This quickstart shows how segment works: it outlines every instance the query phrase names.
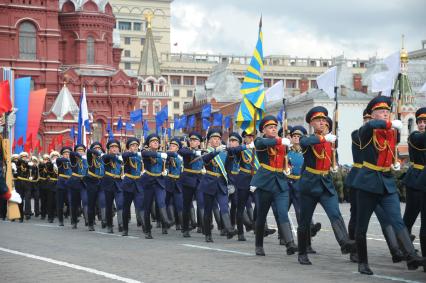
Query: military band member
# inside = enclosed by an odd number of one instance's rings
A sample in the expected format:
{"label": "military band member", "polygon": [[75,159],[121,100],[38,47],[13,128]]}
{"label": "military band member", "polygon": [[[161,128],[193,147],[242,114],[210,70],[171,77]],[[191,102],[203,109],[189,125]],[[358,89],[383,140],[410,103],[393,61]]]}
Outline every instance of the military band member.
{"label": "military band member", "polygon": [[366,235],[370,218],[372,213],[377,205],[381,205],[389,219],[403,250],[407,255],[407,263],[408,269],[416,269],[425,263],[425,259],[418,256],[411,241],[410,236],[401,216],[399,199],[394,177],[391,172],[391,168],[394,170],[399,170],[401,165],[397,162],[393,163],[395,156],[395,148],[397,140],[397,130],[401,130],[402,124],[400,120],[396,120],[390,121],[391,98],[380,96],[371,100],[367,107],[367,111],[371,112],[372,120],[363,125],[359,130],[360,141],[362,149],[363,165],[357,175],[354,185],[358,190],[357,195],[357,203],[362,205],[362,209],[357,209],[357,220],[356,237],[358,257],[358,271],[363,274],[373,275],[368,263]]}
{"label": "military band member", "polygon": [[[100,193],[100,182],[103,177],[105,173],[104,164],[102,158],[103,151],[102,146],[99,142],[93,142],[87,152],[87,162],[88,168],[87,175],[84,176],[83,181],[84,182],[87,194],[87,211],[88,231],[95,231],[94,226],[95,218],[96,202]],[[103,208],[105,211],[105,203],[103,203]]]}
{"label": "military band member", "polygon": [[31,188],[32,186],[30,180],[30,175],[29,156],[27,152],[21,152],[19,155],[19,159],[17,163],[17,173],[18,177],[17,178],[16,188],[22,199],[23,200],[19,207],[21,214],[20,222],[23,222],[24,214],[27,221],[31,218],[31,198],[27,196],[31,196]]}
{"label": "military band member", "polygon": [[[34,216],[37,217],[40,215],[40,208],[39,187],[39,160],[36,156],[32,156],[30,163],[29,161],[30,169],[30,177],[31,190],[26,192],[30,195],[26,196],[29,198],[29,202],[31,205],[31,198],[35,199],[34,200]],[[33,214],[32,211],[31,211],[31,215]],[[30,210],[31,210],[31,206],[30,205]]]}
{"label": "military band member", "polygon": [[63,147],[60,152],[62,156],[52,161],[58,173],[58,180],[56,184],[56,205],[57,213],[59,224],[59,226],[64,226],[64,208],[65,200],[68,196],[68,189],[67,182],[70,178],[72,174],[72,169],[70,159],[70,153],[73,149],[69,147]]}
{"label": "military band member", "polygon": [[123,191],[123,231],[122,236],[128,236],[128,228],[130,213],[130,209],[133,201],[137,214],[141,215],[142,225],[143,230],[145,226],[144,223],[143,212],[143,189],[141,179],[142,169],[142,161],[141,154],[139,151],[139,143],[138,139],[134,138],[129,138],[126,143],[126,147],[127,151],[122,154],[123,160],[124,172],[124,176],[123,181],[121,186]]}
{"label": "military band member", "polygon": [[57,167],[56,168],[54,164],[56,164],[56,159],[60,157],[60,153],[56,151],[52,151],[50,154],[49,159],[46,163],[47,175],[47,185],[48,189],[47,194],[47,211],[48,221],[49,223],[53,223],[55,214],[56,202],[56,190],[58,178],[58,174]]}
{"label": "military band member", "polygon": [[202,226],[204,215],[204,199],[202,193],[197,189],[201,180],[203,165],[203,161],[201,158],[202,153],[200,146],[202,139],[201,135],[197,132],[191,132],[189,135],[189,147],[182,147],[177,153],[183,157],[183,171],[180,178],[183,188],[183,237],[190,237],[189,223],[193,200],[197,199],[197,220],[202,228]]}
{"label": "military band member", "polygon": [[320,203],[326,212],[332,226],[336,239],[340,246],[343,254],[349,253],[355,249],[355,242],[349,239],[344,221],[340,213],[337,193],[334,187],[330,171],[332,163],[332,145],[336,140],[336,136],[332,134],[324,134],[326,130],[326,118],[328,114],[328,110],[320,105],[311,109],[306,116],[306,121],[314,129],[314,134],[302,137],[300,143],[304,156],[304,164],[300,181],[299,180],[301,205],[300,216],[300,221],[298,229],[298,235],[299,253],[298,260],[300,264],[308,265],[312,264],[309,259],[307,253],[307,246],[309,242],[309,232],[313,214],[317,204]]}
{"label": "military band member", "polygon": [[260,164],[260,168],[254,176],[250,185],[256,188],[255,192],[257,196],[256,207],[257,212],[256,223],[256,238],[255,249],[256,255],[264,256],[263,241],[264,231],[267,215],[272,203],[275,203],[277,214],[277,223],[286,246],[288,255],[293,254],[297,251],[297,247],[294,241],[291,227],[288,216],[288,208],[289,200],[287,179],[285,175],[287,174],[284,161],[287,154],[287,148],[290,144],[290,139],[279,137],[277,127],[278,123],[277,119],[273,116],[268,115],[261,120],[259,128],[263,136],[256,139],[254,143]]}
{"label": "military band member", "polygon": [[113,233],[113,205],[114,199],[117,209],[117,219],[120,233],[122,230],[122,225],[123,221],[122,212],[123,206],[121,182],[122,183],[121,175],[122,171],[122,158],[120,154],[120,142],[114,139],[107,142],[107,154],[102,155],[102,159],[104,164],[105,174],[103,178],[101,178],[100,187],[104,190],[105,196],[106,213],[106,217],[107,233]]}
{"label": "military band member", "polygon": [[45,220],[47,213],[47,201],[49,188],[47,163],[50,159],[49,155],[46,154],[45,153],[40,161],[39,168],[39,182],[38,184],[39,188],[40,204],[40,208],[41,220]]}
{"label": "military band member", "polygon": [[[409,232],[411,233],[411,229],[414,224],[420,210],[421,213],[420,240],[422,256],[426,258],[426,177],[426,114],[426,107],[422,107],[415,112],[415,113],[418,130],[411,133],[408,139],[408,141],[410,160],[412,164],[408,170],[403,180],[406,186],[406,206],[403,220]],[[426,272],[426,268],[424,265],[424,269]]]}

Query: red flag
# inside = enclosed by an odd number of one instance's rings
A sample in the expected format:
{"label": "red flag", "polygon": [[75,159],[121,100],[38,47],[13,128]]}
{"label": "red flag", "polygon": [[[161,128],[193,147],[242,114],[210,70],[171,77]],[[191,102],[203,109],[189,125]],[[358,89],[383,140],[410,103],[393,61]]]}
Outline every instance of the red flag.
{"label": "red flag", "polygon": [[33,148],[32,143],[32,134],[30,134],[26,141],[25,145],[24,146],[24,151],[28,152],[28,153],[32,151]]}
{"label": "red flag", "polygon": [[22,146],[23,144],[23,137],[22,136],[18,139],[17,144],[18,146]]}
{"label": "red flag", "polygon": [[72,141],[70,140],[66,140],[65,145],[65,146],[72,147]]}
{"label": "red flag", "polygon": [[40,154],[41,150],[40,140],[38,138],[34,147],[34,150],[37,150],[37,153]]}
{"label": "red flag", "polygon": [[57,137],[56,135],[56,140],[59,145],[62,145],[63,143],[63,136],[62,135],[58,135]]}
{"label": "red flag", "polygon": [[0,115],[2,115],[4,113],[10,112],[12,109],[12,105],[10,97],[10,90],[9,81],[2,81],[4,82],[0,82]]}
{"label": "red flag", "polygon": [[49,150],[51,147],[53,151],[54,150],[56,149],[56,141],[55,143],[56,137],[53,137],[49,147]]}
{"label": "red flag", "polygon": [[14,139],[12,147],[12,151],[14,154],[16,145],[16,140]]}

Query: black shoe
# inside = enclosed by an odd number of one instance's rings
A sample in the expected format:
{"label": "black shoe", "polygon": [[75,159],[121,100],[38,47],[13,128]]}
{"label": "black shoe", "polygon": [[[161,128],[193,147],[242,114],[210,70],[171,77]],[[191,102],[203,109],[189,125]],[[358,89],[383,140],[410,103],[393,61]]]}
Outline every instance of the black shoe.
{"label": "black shoe", "polygon": [[128,230],[123,230],[122,235],[123,236],[128,236]]}
{"label": "black shoe", "polygon": [[238,234],[238,241],[246,241],[246,239],[244,235],[245,234]]}
{"label": "black shoe", "polygon": [[221,229],[220,234],[220,236],[227,236],[227,232],[226,229]]}
{"label": "black shoe", "polygon": [[255,250],[255,254],[258,256],[265,256],[264,248],[262,247],[256,247]]}
{"label": "black shoe", "polygon": [[285,245],[285,240],[282,238],[280,238],[279,241],[279,245],[281,245],[285,246],[286,244]]}
{"label": "black shoe", "polygon": [[402,261],[406,258],[402,252],[402,251],[398,249],[399,250],[394,251],[392,254],[392,262],[394,263],[398,263]]}
{"label": "black shoe", "polygon": [[196,233],[202,233],[202,231],[201,227],[197,227]]}
{"label": "black shoe", "polygon": [[104,229],[106,228],[106,223],[104,222],[101,223],[101,228]]}
{"label": "black shoe", "polygon": [[49,219],[48,222],[49,223],[53,223],[54,220],[53,219]]}
{"label": "black shoe", "polygon": [[162,230],[162,234],[168,234],[168,232],[167,228],[163,227]]}
{"label": "black shoe", "polygon": [[72,225],[72,229],[77,229],[77,223],[73,223]]}
{"label": "black shoe", "polygon": [[153,239],[151,232],[147,232],[145,235],[145,239]]}
{"label": "black shoe", "polygon": [[291,243],[287,243],[286,247],[287,247],[286,253],[288,254],[286,255],[291,255],[295,254],[298,250],[297,245],[293,242],[289,242]]}
{"label": "black shoe", "polygon": [[113,233],[113,229],[112,226],[108,226],[107,229],[107,233],[113,234],[111,233]]}
{"label": "black shoe", "polygon": [[42,217],[39,219],[44,220],[47,218],[45,216],[40,216]]}
{"label": "black shoe", "polygon": [[191,237],[190,233],[188,232],[190,231],[184,231],[183,233],[183,237],[186,238],[187,238]]}
{"label": "black shoe", "polygon": [[[19,222],[22,223],[23,223],[23,219],[20,219]],[[62,224],[62,226],[63,226],[63,225]]]}
{"label": "black shoe", "polygon": [[311,237],[315,237],[319,231],[320,231],[322,227],[321,223],[317,222],[319,223],[316,223],[312,225],[311,226]]}
{"label": "black shoe", "polygon": [[309,259],[307,255],[308,254],[299,254],[298,257],[298,262],[302,265],[312,265],[312,264]]}
{"label": "black shoe", "polygon": [[30,220],[31,218],[30,214],[29,216],[28,214],[26,217],[25,215],[25,220]]}
{"label": "black shoe", "polygon": [[272,229],[268,228],[266,229],[265,229],[264,233],[264,237],[266,237],[275,233],[276,231],[276,229]]}
{"label": "black shoe", "polygon": [[122,232],[123,230],[123,229],[122,225],[119,225],[118,228],[119,232]]}
{"label": "black shoe", "polygon": [[206,235],[205,237],[205,241],[208,242],[213,242],[212,236],[210,235]]}
{"label": "black shoe", "polygon": [[88,231],[95,231],[94,227],[95,226],[91,225],[88,227]]}
{"label": "black shoe", "polygon": [[316,254],[317,252],[312,248],[313,247],[309,245],[308,247],[307,245],[306,252],[309,254]]}
{"label": "black shoe", "polygon": [[349,258],[351,262],[358,263],[359,260],[358,257],[357,253],[350,253],[350,258]]}
{"label": "black shoe", "polygon": [[59,224],[59,226],[64,226],[64,222],[62,221],[60,221]]}
{"label": "black shoe", "polygon": [[359,263],[358,265],[358,269],[359,273],[369,275],[373,275],[373,273],[368,264],[369,263]]}

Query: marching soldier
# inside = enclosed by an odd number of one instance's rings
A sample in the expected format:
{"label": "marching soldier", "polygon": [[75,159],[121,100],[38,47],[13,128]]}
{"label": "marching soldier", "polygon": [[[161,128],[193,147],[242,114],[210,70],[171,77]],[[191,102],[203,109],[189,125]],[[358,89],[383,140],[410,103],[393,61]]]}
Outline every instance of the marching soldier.
{"label": "marching soldier", "polygon": [[355,249],[355,243],[349,239],[344,221],[339,210],[339,204],[337,194],[333,184],[330,172],[332,160],[332,145],[336,140],[336,136],[332,134],[324,134],[326,126],[327,109],[321,106],[318,106],[311,109],[306,116],[306,122],[309,123],[314,130],[314,134],[302,137],[300,143],[304,157],[304,164],[300,181],[299,180],[301,205],[300,216],[300,222],[298,228],[298,235],[299,253],[298,260],[300,264],[307,265],[312,264],[309,259],[307,253],[307,246],[309,242],[309,232],[313,214],[317,203],[321,204],[330,220],[336,239],[340,246],[343,254],[349,253]]}
{"label": "marching soldier", "polygon": [[[39,170],[38,166],[39,161],[37,157],[32,155],[30,163],[29,161],[30,171],[30,182],[31,190],[27,191],[29,200],[29,202],[31,205],[31,198],[35,199],[34,200],[34,214],[37,218],[40,214],[40,209],[39,188]],[[31,210],[31,206],[30,206],[30,210]],[[32,211],[31,214],[32,216]]]}
{"label": "marching soldier", "polygon": [[50,154],[49,159],[46,163],[47,175],[47,183],[46,185],[48,189],[47,192],[47,209],[48,221],[49,223],[53,223],[54,219],[56,203],[56,188],[58,179],[58,175],[57,168],[54,164],[56,164],[56,159],[60,157],[60,154],[56,151],[52,151]]}
{"label": "marching soldier", "polygon": [[167,170],[168,174],[165,178],[166,188],[166,198],[165,200],[169,215],[173,223],[173,215],[176,208],[177,214],[177,218],[180,225],[182,225],[183,221],[183,199],[182,192],[183,188],[182,184],[180,180],[180,176],[182,171],[182,167],[183,161],[181,156],[177,153],[181,147],[181,144],[178,138],[174,138],[170,141],[167,162]]}
{"label": "marching soldier", "polygon": [[180,178],[180,181],[183,187],[183,237],[190,237],[189,228],[189,224],[193,199],[197,199],[197,221],[202,228],[202,226],[204,215],[204,201],[202,193],[197,189],[201,180],[202,175],[203,163],[201,156],[202,152],[200,148],[200,144],[202,140],[201,134],[197,132],[191,132],[189,135],[189,147],[182,147],[177,153],[183,157],[183,171]]}
{"label": "marching soldier", "polygon": [[122,184],[123,196],[123,231],[122,236],[128,236],[128,227],[130,215],[130,208],[133,200],[136,211],[141,217],[142,225],[142,229],[144,229],[143,206],[143,189],[141,179],[142,167],[142,161],[141,154],[139,151],[139,143],[138,139],[134,138],[129,138],[126,143],[126,148],[128,151],[122,154],[123,159],[124,171],[124,176]]}
{"label": "marching soldier", "polygon": [[[17,179],[16,188],[17,192],[21,197],[23,201],[19,206],[21,214],[20,222],[23,222],[24,213],[27,221],[31,218],[31,188],[30,177],[29,155],[25,152],[21,152],[19,155],[19,159],[17,163],[17,175],[18,175]],[[30,197],[28,200],[28,195]]]}
{"label": "marching soldier", "polygon": [[39,168],[39,184],[38,182],[39,190],[40,201],[41,203],[40,208],[41,216],[41,220],[45,220],[47,213],[47,201],[49,188],[48,179],[48,174],[47,163],[49,160],[49,155],[46,154],[45,153],[40,161]]}
{"label": "marching soldier", "polygon": [[[93,142],[87,152],[87,163],[88,167],[87,174],[83,179],[86,188],[87,196],[87,211],[88,231],[95,231],[94,226],[95,219],[96,201],[100,192],[100,182],[104,175],[105,171],[103,162],[102,157],[103,152],[102,145],[98,142]],[[103,202],[103,208],[105,211],[105,205]]]}
{"label": "marching soldier", "polygon": [[143,202],[145,223],[145,239],[152,239],[151,226],[151,221],[150,217],[152,205],[155,197],[156,203],[158,207],[163,226],[167,229],[174,224],[168,218],[165,200],[165,183],[164,178],[165,164],[167,157],[167,153],[159,152],[160,138],[157,134],[151,134],[146,138],[145,144],[149,149],[142,151],[142,155],[145,171],[145,172],[142,178],[142,182],[144,190],[144,198]]}
{"label": "marching soldier", "polygon": [[363,165],[359,171],[355,180],[354,185],[358,190],[357,195],[357,203],[362,204],[362,209],[357,209],[357,219],[356,238],[358,258],[358,271],[363,274],[373,275],[368,263],[366,235],[369,222],[372,213],[377,206],[381,204],[392,225],[404,251],[407,255],[407,267],[411,270],[416,269],[426,263],[425,259],[417,255],[407,229],[403,221],[401,216],[399,199],[395,181],[390,169],[397,170],[401,169],[399,163],[393,163],[397,138],[397,130],[402,129],[402,124],[400,120],[396,120],[390,121],[390,111],[392,103],[390,97],[381,96],[371,99],[367,107],[367,111],[371,113],[372,120],[363,125],[359,130],[360,142],[362,147]]}
{"label": "marching soldier", "polygon": [[103,189],[105,194],[106,216],[107,233],[113,233],[113,225],[112,221],[113,217],[113,203],[115,199],[117,210],[117,219],[119,228],[119,232],[122,232],[122,223],[123,219],[122,214],[123,203],[122,198],[121,178],[122,168],[122,158],[120,155],[120,144],[116,139],[108,141],[107,145],[107,149],[108,153],[103,155],[102,158],[104,164],[105,174],[101,181],[100,185]]}
{"label": "marching soldier", "polygon": [[[403,180],[406,186],[406,206],[403,219],[407,228],[410,233],[420,210],[421,216],[420,239],[422,255],[424,258],[426,255],[426,182],[425,176],[426,154],[426,107],[422,107],[416,111],[416,122],[418,130],[411,133],[408,140],[410,160],[412,164]],[[424,266],[424,270],[426,271],[426,266]]]}
{"label": "marching soldier", "polygon": [[294,254],[297,250],[288,216],[288,206],[289,200],[287,180],[285,174],[287,169],[285,163],[285,158],[287,154],[287,148],[290,144],[290,139],[278,137],[277,120],[274,116],[268,115],[261,120],[259,128],[263,136],[256,139],[254,143],[260,164],[260,168],[254,176],[250,185],[256,188],[255,191],[257,200],[256,205],[257,214],[256,221],[256,238],[255,249],[256,255],[265,256],[263,245],[263,238],[267,214],[273,202],[275,204],[277,213],[277,223],[286,246],[288,255]]}
{"label": "marching soldier", "polygon": [[58,173],[58,180],[56,184],[56,205],[57,213],[59,224],[59,226],[64,226],[64,207],[65,201],[68,196],[68,189],[67,182],[70,178],[72,174],[72,169],[70,159],[70,152],[72,152],[72,147],[63,147],[60,152],[62,156],[55,160],[51,160],[56,169]]}

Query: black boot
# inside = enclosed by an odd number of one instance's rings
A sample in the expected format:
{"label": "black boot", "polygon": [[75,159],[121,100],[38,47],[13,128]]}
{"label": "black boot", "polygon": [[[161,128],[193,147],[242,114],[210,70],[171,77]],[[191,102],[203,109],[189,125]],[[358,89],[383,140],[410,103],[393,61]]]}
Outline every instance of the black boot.
{"label": "black boot", "polygon": [[190,210],[190,224],[189,226],[191,230],[196,229],[197,227],[197,223],[196,219],[195,210],[193,206],[192,206]]}
{"label": "black boot", "polygon": [[383,229],[382,230],[383,233],[387,243],[389,249],[392,256],[392,259],[393,263],[397,263],[402,261],[405,257],[401,250],[400,250],[398,242],[393,228],[390,224]]}
{"label": "black boot", "polygon": [[238,234],[238,241],[246,241],[246,239],[244,235],[245,234]]}
{"label": "black boot", "polygon": [[173,224],[173,223],[169,218],[167,212],[167,210],[164,206],[163,208],[159,208],[159,212],[161,217],[161,219],[163,223],[163,227],[167,229],[171,227]]}
{"label": "black boot", "polygon": [[322,227],[321,223],[317,222],[316,224],[312,223],[310,229],[310,233],[311,237],[315,237],[319,231],[320,231]]}
{"label": "black boot", "polygon": [[107,224],[106,226],[106,208],[101,208],[101,225],[102,229],[106,228]]}
{"label": "black boot", "polygon": [[226,213],[227,214],[222,214],[221,216],[223,223],[225,229],[227,233],[227,238],[230,239],[234,237],[237,233],[237,231],[232,227],[231,222],[230,215]]}
{"label": "black boot", "polygon": [[307,233],[306,229],[299,229],[299,227],[297,231],[298,241],[298,262],[303,265],[312,265],[312,264],[309,259],[307,252],[307,237],[308,233]]}
{"label": "black boot", "polygon": [[297,246],[294,242],[294,240],[291,226],[289,222],[285,222],[280,224],[279,227],[281,234],[281,238],[284,239],[285,245],[287,249],[287,255],[293,255],[296,251],[297,253]]}
{"label": "black boot", "polygon": [[397,235],[397,239],[400,241],[402,249],[403,249],[407,256],[407,266],[409,270],[415,270],[420,266],[424,266],[426,263],[426,258],[419,256],[416,252],[407,229],[405,227],[404,229],[398,232]]}
{"label": "black boot", "polygon": [[89,226],[88,213],[88,208],[89,207],[85,206],[83,208],[83,215],[85,222],[85,226]]}
{"label": "black boot", "polygon": [[182,212],[178,212],[178,220],[179,224],[176,224],[176,230],[182,230],[183,220],[183,212],[181,211]]}
{"label": "black boot", "polygon": [[263,256],[265,256],[265,253],[263,247],[263,242],[265,225],[257,225],[257,223],[256,222],[255,229],[255,249],[256,255]]}
{"label": "black boot", "polygon": [[88,227],[88,231],[95,231],[94,226],[93,225],[89,225]]}
{"label": "black boot", "polygon": [[205,241],[208,242],[213,242],[213,240],[211,234],[210,235],[206,235],[205,237]]}
{"label": "black boot", "polygon": [[117,219],[119,232],[122,232],[123,230],[123,215],[122,210],[117,210]]}
{"label": "black boot", "polygon": [[204,209],[198,208],[197,206],[197,231],[195,232],[199,233],[203,233],[203,229],[204,213]]}
{"label": "black boot", "polygon": [[339,218],[332,223],[332,227],[335,235],[335,237],[341,248],[342,255],[343,254],[347,254],[356,251],[356,245],[355,241],[349,239],[345,224],[342,218]]}
{"label": "black boot", "polygon": [[[426,257],[426,237],[421,235],[420,237],[420,241],[422,256],[425,257]],[[423,265],[423,271],[426,272],[426,265]]]}
{"label": "black boot", "polygon": [[141,227],[142,225],[142,218],[139,212],[136,210],[136,217],[137,223],[137,227]]}
{"label": "black boot", "polygon": [[128,236],[128,230],[127,229],[123,229],[122,234],[122,236]]}
{"label": "black boot", "polygon": [[358,236],[356,241],[358,258],[358,269],[359,273],[369,275],[373,275],[373,273],[368,264],[367,242],[365,236],[361,236],[361,237]]}
{"label": "black boot", "polygon": [[264,236],[265,237],[266,237],[275,233],[276,231],[276,229],[269,228],[266,222],[265,221]]}
{"label": "black boot", "polygon": [[113,233],[113,229],[112,226],[107,226],[107,233],[111,233],[112,234]]}
{"label": "black boot", "polygon": [[151,231],[147,231],[145,234],[145,239],[153,239]]}
{"label": "black boot", "polygon": [[141,223],[141,227],[143,232],[145,233],[145,226],[146,226],[145,224],[144,211],[142,210],[137,212],[139,216]]}
{"label": "black boot", "polygon": [[217,227],[220,232],[221,230],[221,236],[226,236],[226,231],[224,231],[224,227],[222,222],[219,209],[216,207],[217,208],[213,208],[213,215],[217,224]]}
{"label": "black boot", "polygon": [[167,210],[168,214],[167,214],[169,219],[172,224],[171,226],[175,224],[176,223],[175,216],[174,206],[173,205],[169,205],[167,208]]}
{"label": "black boot", "polygon": [[188,238],[191,237],[190,232],[187,230],[183,231],[183,234],[182,234],[184,238]]}
{"label": "black boot", "polygon": [[251,231],[253,230],[252,221],[250,219],[246,210],[244,210],[243,215],[243,223],[247,232]]}
{"label": "black boot", "polygon": [[264,248],[261,246],[260,247],[256,246],[255,249],[255,254],[258,256],[265,256]]}
{"label": "black boot", "polygon": [[307,245],[306,250],[308,254],[316,254],[316,252],[312,247],[312,238],[310,234],[311,230],[309,228],[309,234],[307,236]]}

